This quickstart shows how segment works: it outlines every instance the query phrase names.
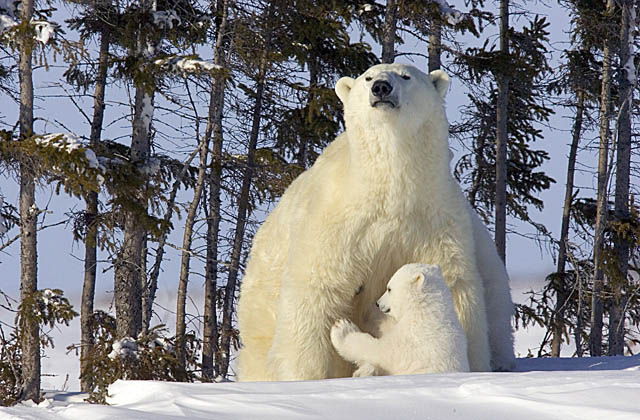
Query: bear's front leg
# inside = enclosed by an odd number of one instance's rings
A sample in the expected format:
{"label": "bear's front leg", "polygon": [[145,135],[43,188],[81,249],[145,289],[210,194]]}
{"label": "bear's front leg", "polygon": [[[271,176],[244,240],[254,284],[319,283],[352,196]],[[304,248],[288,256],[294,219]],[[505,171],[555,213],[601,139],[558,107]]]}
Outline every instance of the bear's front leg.
{"label": "bear's front leg", "polygon": [[333,348],[329,335],[332,323],[338,318],[347,315],[349,300],[327,295],[327,291],[322,289],[313,289],[301,290],[293,285],[282,283],[280,302],[276,328],[271,347],[267,355],[266,366],[275,380],[289,381],[296,380],[311,380],[350,376],[353,370],[350,364],[340,358]]}
{"label": "bear's front leg", "polygon": [[484,298],[484,290],[479,275],[474,267],[454,263],[452,267],[448,267],[443,270],[445,279],[451,290],[455,309],[468,341],[468,351],[469,363],[471,371],[481,372],[490,371],[490,355],[486,309]]}

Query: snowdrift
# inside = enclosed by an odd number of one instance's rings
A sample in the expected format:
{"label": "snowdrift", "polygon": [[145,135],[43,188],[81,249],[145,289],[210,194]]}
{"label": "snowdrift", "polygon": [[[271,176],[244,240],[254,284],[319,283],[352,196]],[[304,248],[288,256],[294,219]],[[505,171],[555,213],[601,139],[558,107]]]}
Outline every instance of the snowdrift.
{"label": "snowdrift", "polygon": [[425,375],[358,378],[297,382],[194,384],[141,381],[118,381],[110,387],[109,406],[90,405],[81,401],[86,395],[78,393],[49,393],[47,399],[38,406],[26,405],[0,409],[0,419],[92,419],[214,419],[219,420],[244,419],[333,419],[391,419],[395,420],[422,419],[524,420],[575,419],[639,420],[640,416],[640,356],[602,358],[518,359],[518,372]]}

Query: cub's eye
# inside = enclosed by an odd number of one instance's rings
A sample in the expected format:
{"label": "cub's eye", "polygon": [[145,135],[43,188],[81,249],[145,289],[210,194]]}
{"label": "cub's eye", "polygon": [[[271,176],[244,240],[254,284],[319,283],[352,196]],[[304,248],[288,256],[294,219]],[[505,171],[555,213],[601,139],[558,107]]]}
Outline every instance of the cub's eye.
{"label": "cub's eye", "polygon": [[390,293],[391,291],[391,289],[389,288],[387,288],[387,292]]}
{"label": "cub's eye", "polygon": [[408,75],[406,74],[402,74],[404,75],[401,75],[402,79],[406,80],[410,80],[412,78]]}
{"label": "cub's eye", "polygon": [[372,79],[372,77],[368,76],[366,77],[365,78],[366,81],[371,81]]}

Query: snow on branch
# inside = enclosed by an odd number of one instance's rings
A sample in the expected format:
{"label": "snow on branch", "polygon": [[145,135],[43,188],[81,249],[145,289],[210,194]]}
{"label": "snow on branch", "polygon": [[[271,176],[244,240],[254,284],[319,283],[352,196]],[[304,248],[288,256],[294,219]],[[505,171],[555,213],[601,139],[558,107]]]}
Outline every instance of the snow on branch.
{"label": "snow on branch", "polygon": [[182,21],[175,10],[167,10],[165,11],[159,11],[153,12],[153,16],[154,24],[158,26],[162,26],[167,29],[171,29],[175,26],[179,26]]}
{"label": "snow on branch", "polygon": [[115,341],[112,345],[112,351],[108,354],[108,358],[112,360],[119,359],[127,359],[129,358],[134,359],[138,359],[138,344],[132,337],[126,337],[122,339]]}
{"label": "snow on branch", "polygon": [[451,25],[455,25],[460,23],[465,17],[464,13],[454,8],[445,1],[443,0],[431,0],[438,5],[441,13],[446,16],[447,22]]}
{"label": "snow on branch", "polygon": [[216,70],[222,70],[222,67],[211,62],[206,61],[193,58],[181,57],[173,57],[155,60],[154,64],[172,72],[179,73],[198,73],[203,71],[208,72],[212,72]]}

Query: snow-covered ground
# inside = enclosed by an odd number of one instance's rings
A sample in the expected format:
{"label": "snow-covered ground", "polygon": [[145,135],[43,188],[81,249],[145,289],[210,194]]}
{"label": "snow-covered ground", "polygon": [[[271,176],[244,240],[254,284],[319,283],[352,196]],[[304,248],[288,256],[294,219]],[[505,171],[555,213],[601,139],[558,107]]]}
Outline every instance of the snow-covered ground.
{"label": "snow-covered ground", "polygon": [[591,420],[640,420],[640,356],[569,359],[518,359],[518,373],[473,373],[357,378],[299,382],[193,384],[138,381],[118,381],[110,387],[109,407],[82,403],[83,393],[51,393],[45,401],[36,407],[24,405],[0,409],[0,418],[46,420],[62,419],[79,420],[121,419],[154,420],[187,418],[192,419],[240,420],[361,419],[371,420],[382,419],[407,420],[411,419],[536,420],[570,419]]}

